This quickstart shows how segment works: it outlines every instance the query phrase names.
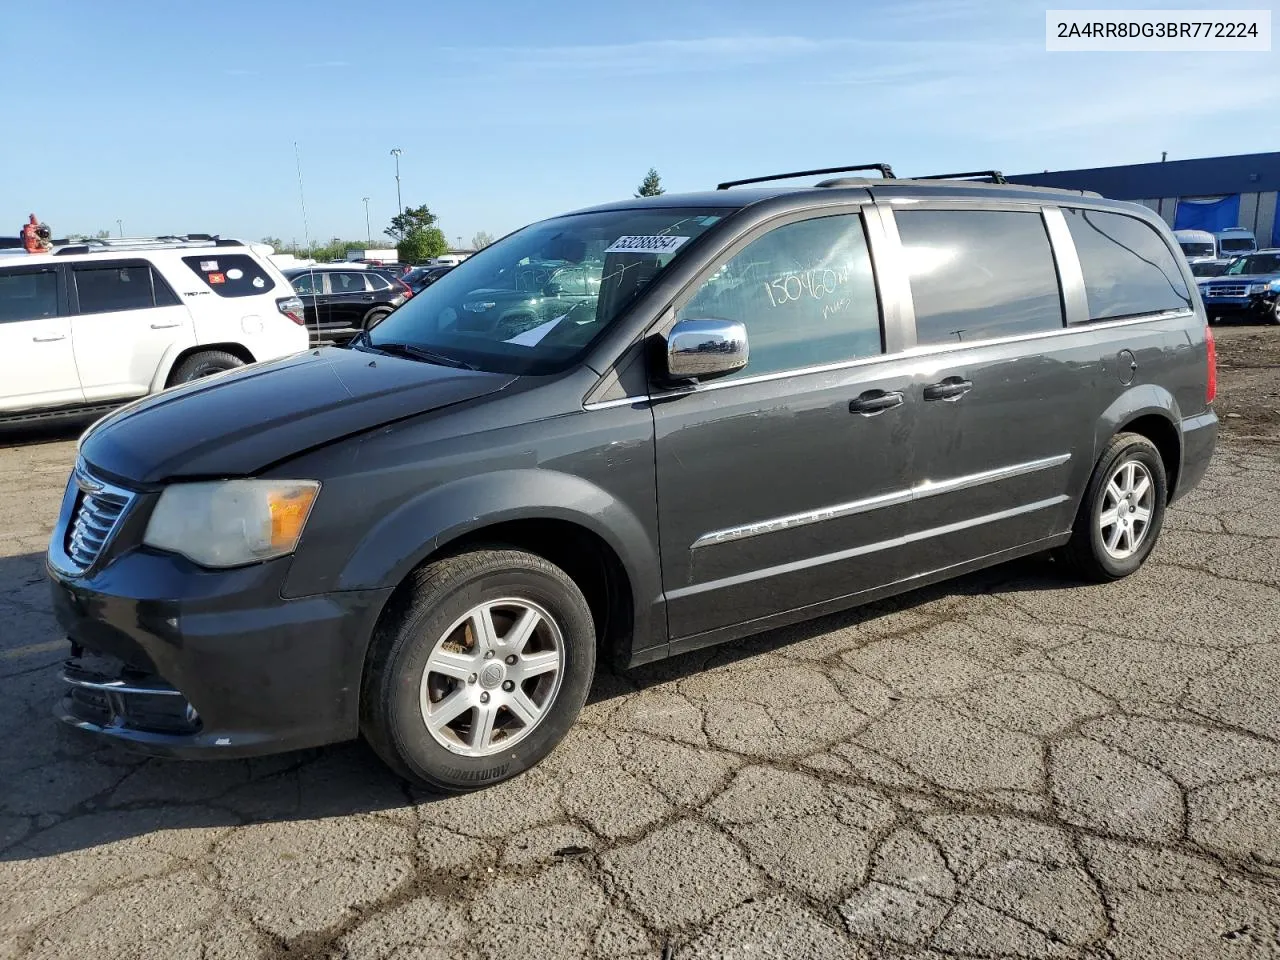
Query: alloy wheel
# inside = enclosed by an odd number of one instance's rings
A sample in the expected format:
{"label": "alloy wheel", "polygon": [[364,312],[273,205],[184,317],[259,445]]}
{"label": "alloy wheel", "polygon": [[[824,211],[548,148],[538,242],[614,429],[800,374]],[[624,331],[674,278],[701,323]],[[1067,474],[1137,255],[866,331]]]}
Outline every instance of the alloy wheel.
{"label": "alloy wheel", "polygon": [[510,748],[531,733],[555,702],[564,670],[565,643],[561,629],[546,609],[526,599],[508,598],[478,604],[457,620],[435,643],[421,678],[419,698],[423,722],[433,738],[451,752],[470,757],[482,757]]}
{"label": "alloy wheel", "polygon": [[1155,487],[1149,469],[1140,460],[1130,459],[1117,465],[1104,488],[1098,523],[1104,550],[1114,560],[1124,560],[1133,555],[1145,540],[1154,510],[1154,495]]}

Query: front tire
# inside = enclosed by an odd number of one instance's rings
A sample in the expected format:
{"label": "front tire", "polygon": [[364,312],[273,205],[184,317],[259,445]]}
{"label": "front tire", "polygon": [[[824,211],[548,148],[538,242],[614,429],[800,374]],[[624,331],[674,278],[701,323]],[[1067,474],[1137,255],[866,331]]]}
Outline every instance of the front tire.
{"label": "front tire", "polygon": [[1161,530],[1168,497],[1167,476],[1159,451],[1146,436],[1122,432],[1112,439],[1098,461],[1078,512],[1071,538],[1058,555],[1075,573],[1087,580],[1098,581],[1116,580],[1128,576],[1141,567],[1154,547]]}
{"label": "front tire", "polygon": [[172,373],[169,379],[169,386],[183,384],[209,376],[244,366],[244,360],[226,351],[212,350],[194,354],[182,362]]}
{"label": "front tire", "polygon": [[581,710],[594,675],[596,640],[591,610],[577,585],[560,569],[537,555],[511,549],[494,548],[466,552],[434,562],[416,571],[386,613],[371,646],[361,697],[361,732],[380,757],[401,776],[441,792],[460,792],[494,784],[515,776],[540,762],[563,738]]}

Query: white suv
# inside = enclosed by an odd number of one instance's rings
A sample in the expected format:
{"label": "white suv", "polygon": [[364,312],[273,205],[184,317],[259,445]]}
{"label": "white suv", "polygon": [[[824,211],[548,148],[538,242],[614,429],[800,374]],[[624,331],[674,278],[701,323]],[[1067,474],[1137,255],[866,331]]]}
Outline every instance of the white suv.
{"label": "white suv", "polygon": [[265,257],[239,241],[201,235],[140,240],[109,240],[57,245],[48,253],[8,252],[0,258],[0,423],[41,419],[66,414],[88,414],[210,374],[303,351],[309,344],[303,308],[288,280]]}

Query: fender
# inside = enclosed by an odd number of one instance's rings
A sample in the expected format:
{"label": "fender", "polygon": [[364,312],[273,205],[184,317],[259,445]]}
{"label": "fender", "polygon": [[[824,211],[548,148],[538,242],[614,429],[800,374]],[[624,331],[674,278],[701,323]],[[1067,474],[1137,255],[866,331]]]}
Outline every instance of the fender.
{"label": "fender", "polygon": [[190,342],[185,341],[179,342],[175,341],[168,346],[163,354],[150,384],[149,394],[155,394],[165,389],[173,368],[176,358],[196,342],[193,338]]}
{"label": "fender", "polygon": [[[626,505],[601,488],[577,476],[546,469],[508,469],[463,478],[426,491],[381,518],[362,539],[340,572],[335,589],[343,591],[394,587],[430,554],[452,541],[481,528],[508,521],[524,519],[556,519],[572,522],[596,534],[614,550],[629,578],[633,593],[633,608],[638,618],[660,601],[659,562],[656,549],[656,531],[650,530]],[[637,641],[644,635],[637,629]]]}
{"label": "fender", "polygon": [[1184,451],[1181,436],[1182,414],[1175,398],[1168,390],[1155,384],[1142,384],[1128,389],[1113,401],[1099,417],[1094,440],[1093,462],[1095,463],[1105,445],[1127,425],[1144,416],[1155,415],[1166,421],[1178,438],[1178,476],[1182,473]]}

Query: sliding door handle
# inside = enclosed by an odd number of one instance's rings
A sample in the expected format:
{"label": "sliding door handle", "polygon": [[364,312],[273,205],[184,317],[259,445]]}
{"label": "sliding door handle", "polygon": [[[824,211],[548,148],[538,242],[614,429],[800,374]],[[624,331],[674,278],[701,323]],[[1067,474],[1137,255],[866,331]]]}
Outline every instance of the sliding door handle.
{"label": "sliding door handle", "polygon": [[849,412],[860,414],[864,416],[872,416],[898,406],[904,402],[904,395],[899,391],[870,390],[863,393],[849,403]]}
{"label": "sliding door handle", "polygon": [[150,325],[151,329],[156,330],[174,328],[178,327],[182,325],[180,322],[173,322],[171,323],[153,323]]}
{"label": "sliding door handle", "polygon": [[959,399],[970,391],[973,386],[972,382],[958,377],[949,377],[938,383],[927,385],[923,392],[925,401],[933,401],[937,400],[954,401]]}
{"label": "sliding door handle", "polygon": [[67,339],[67,336],[65,335],[38,336],[33,337],[33,342],[40,343],[58,342]]}

